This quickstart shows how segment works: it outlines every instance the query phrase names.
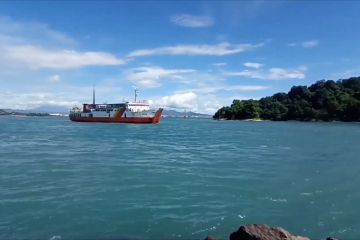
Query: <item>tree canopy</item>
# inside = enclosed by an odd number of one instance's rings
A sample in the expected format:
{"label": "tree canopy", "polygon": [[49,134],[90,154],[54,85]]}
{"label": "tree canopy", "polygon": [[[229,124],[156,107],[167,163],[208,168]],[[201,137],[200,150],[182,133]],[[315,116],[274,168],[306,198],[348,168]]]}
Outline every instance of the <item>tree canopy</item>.
{"label": "tree canopy", "polygon": [[293,86],[288,93],[277,93],[271,96],[265,97],[258,100],[234,100],[230,106],[220,108],[213,116],[214,119],[226,119],[231,120],[240,119],[254,119],[258,118],[268,120],[283,121],[290,120],[309,121],[313,120],[332,121],[360,121],[360,77],[354,77],[338,81],[328,80],[321,80],[308,87],[306,86]]}

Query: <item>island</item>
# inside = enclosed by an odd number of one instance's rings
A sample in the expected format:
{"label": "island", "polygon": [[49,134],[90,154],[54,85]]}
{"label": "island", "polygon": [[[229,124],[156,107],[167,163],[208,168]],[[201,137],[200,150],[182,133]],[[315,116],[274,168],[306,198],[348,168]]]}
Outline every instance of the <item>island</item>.
{"label": "island", "polygon": [[360,121],[360,77],[352,77],[348,79],[341,79],[336,81],[332,80],[320,80],[310,86],[293,86],[288,93],[277,93],[273,95],[256,100],[252,99],[248,100],[233,100],[231,106],[226,106],[221,108],[214,114],[213,119],[236,120],[246,120],[244,119],[283,121],[291,120],[306,121]]}

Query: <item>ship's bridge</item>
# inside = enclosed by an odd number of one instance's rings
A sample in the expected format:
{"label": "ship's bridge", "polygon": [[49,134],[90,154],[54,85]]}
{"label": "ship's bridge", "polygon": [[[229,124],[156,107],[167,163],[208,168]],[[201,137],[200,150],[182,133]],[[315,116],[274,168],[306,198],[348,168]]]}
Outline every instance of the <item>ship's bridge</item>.
{"label": "ship's bridge", "polygon": [[129,111],[134,112],[140,112],[150,110],[149,103],[145,101],[141,102],[126,102],[126,106]]}

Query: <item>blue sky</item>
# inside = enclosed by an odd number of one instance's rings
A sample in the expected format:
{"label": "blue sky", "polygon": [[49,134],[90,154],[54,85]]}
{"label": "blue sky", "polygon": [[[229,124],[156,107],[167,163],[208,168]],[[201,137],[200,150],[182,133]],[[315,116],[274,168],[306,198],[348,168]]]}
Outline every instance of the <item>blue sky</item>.
{"label": "blue sky", "polygon": [[308,85],[320,79],[337,79],[360,75],[360,47],[359,16],[360,2],[356,1],[175,1],[171,2],[161,1],[58,1],[54,2],[40,1],[0,1],[0,108],[32,109],[41,106],[59,106],[68,108],[91,100],[92,85],[96,86],[98,102],[117,102],[132,98],[134,86],[140,88],[140,98],[150,100],[154,106],[191,110],[206,113],[214,113],[219,107],[231,104],[233,99],[256,99],[282,91],[288,91],[292,85]]}

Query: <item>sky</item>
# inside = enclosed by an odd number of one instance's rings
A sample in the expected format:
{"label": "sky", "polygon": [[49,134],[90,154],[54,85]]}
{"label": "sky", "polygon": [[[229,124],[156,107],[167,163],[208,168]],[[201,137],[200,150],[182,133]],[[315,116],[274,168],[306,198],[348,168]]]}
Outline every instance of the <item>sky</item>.
{"label": "sky", "polygon": [[95,85],[97,103],[111,103],[132,100],[134,89],[138,87],[140,99],[149,101],[154,106],[212,114],[220,107],[230,105],[234,99],[257,99],[279,92],[286,92],[294,85],[309,85],[321,79],[337,80],[360,75],[360,17],[360,1],[151,1],[0,1],[0,108],[31,109],[45,106],[66,108],[92,101],[92,89]]}

